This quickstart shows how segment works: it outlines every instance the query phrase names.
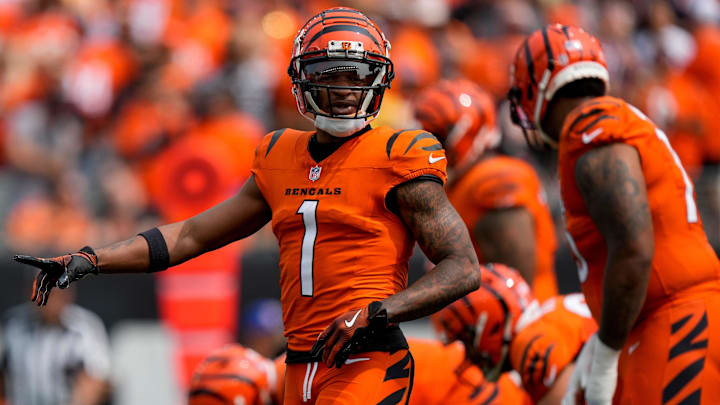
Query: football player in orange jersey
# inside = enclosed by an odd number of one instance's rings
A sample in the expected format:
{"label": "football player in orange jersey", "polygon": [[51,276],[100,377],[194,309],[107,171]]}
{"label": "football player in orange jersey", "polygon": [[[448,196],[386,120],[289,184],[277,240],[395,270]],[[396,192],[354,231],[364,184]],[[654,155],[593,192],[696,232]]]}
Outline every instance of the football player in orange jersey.
{"label": "football player in orange jersey", "polygon": [[188,395],[189,405],[282,405],[282,395],[278,392],[279,388],[278,381],[283,379],[284,367],[272,360],[266,358],[251,349],[238,344],[230,344],[213,352],[196,368],[193,374]]}
{"label": "football player in orange jersey", "polygon": [[[446,154],[435,137],[424,131],[397,131],[388,127],[370,128],[369,123],[378,113],[384,92],[394,75],[389,53],[390,45],[376,24],[359,11],[347,8],[332,8],[312,17],[300,30],[295,40],[289,71],[300,113],[313,121],[316,131],[278,130],[267,135],[256,151],[252,175],[237,195],[190,219],[154,228],[124,242],[93,250],[88,246],[78,252],[49,259],[18,255],[15,259],[40,268],[32,298],[42,306],[53,286],[63,287],[87,274],[159,271],[252,234],[271,221],[280,249],[281,297],[288,348],[284,404],[338,404],[397,403],[407,400],[412,388],[413,360],[398,323],[428,315],[480,286],[480,269],[467,229],[444,193]],[[408,261],[416,240],[436,267],[408,288],[407,284]]]}
{"label": "football player in orange jersey", "polygon": [[415,378],[413,392],[408,405],[442,405],[446,404],[461,405],[479,404],[494,405],[531,405],[532,401],[529,396],[522,388],[519,379],[515,378],[508,373],[503,374],[497,382],[490,382],[485,379],[481,371],[465,359],[465,351],[463,346],[459,341],[448,345],[436,340],[413,338],[407,339],[415,361]]}
{"label": "football player in orange jersey", "polygon": [[542,301],[558,293],[554,267],[556,240],[553,220],[546,203],[544,191],[534,168],[522,160],[498,154],[491,151],[500,143],[500,133],[497,128],[495,106],[491,96],[473,82],[461,79],[438,82],[421,92],[414,100],[414,116],[424,129],[437,136],[447,153],[449,178],[446,188],[450,200],[468,227],[480,262],[503,263],[518,270],[532,287],[536,297]]}
{"label": "football player in orange jersey", "polygon": [[482,369],[489,382],[508,372],[519,373],[523,387],[537,405],[560,404],[572,372],[575,358],[585,343],[596,331],[597,327],[581,294],[551,297],[540,306],[533,296],[529,287],[516,271],[499,264],[489,264],[483,274],[481,288],[460,299],[432,316],[433,324],[447,342],[458,340],[464,343],[467,358]]}
{"label": "football player in orange jersey", "polygon": [[513,121],[523,129],[529,145],[558,148],[558,167],[568,240],[576,260],[583,291],[600,331],[587,342],[578,360],[566,397],[566,404],[574,403],[583,394],[589,404],[607,404],[613,401],[624,404],[671,403],[720,404],[720,318],[720,263],[708,242],[694,200],[693,185],[663,132],[638,110],[621,99],[606,96],[609,78],[602,48],[595,38],[579,28],[551,24],[531,34],[518,50],[513,67],[513,82],[509,95]]}

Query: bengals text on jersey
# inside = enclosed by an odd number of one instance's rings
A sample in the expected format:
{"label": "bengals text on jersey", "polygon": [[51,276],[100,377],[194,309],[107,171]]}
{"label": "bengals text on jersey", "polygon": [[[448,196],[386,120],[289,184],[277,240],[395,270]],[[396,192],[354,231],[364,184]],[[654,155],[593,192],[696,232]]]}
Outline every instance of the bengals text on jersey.
{"label": "bengals text on jersey", "polygon": [[[380,347],[347,360],[342,369],[329,369],[308,354],[317,337],[338,315],[388,297],[407,287],[408,262],[415,241],[400,217],[393,212],[393,200],[389,195],[395,186],[425,176],[433,181],[446,182],[444,151],[435,137],[424,131],[396,131],[388,127],[369,128],[349,139],[330,155],[319,162],[314,161],[307,148],[313,133],[286,129],[270,133],[257,149],[253,172],[258,186],[272,211],[272,228],[280,244],[281,296],[285,334],[288,339],[288,362],[285,395],[285,404],[320,400],[319,395],[350,403],[363,403],[364,398],[405,398],[410,394],[414,365],[404,337],[397,326],[388,329],[388,338],[379,343]],[[389,380],[382,380],[383,369],[395,377]],[[353,379],[352,387],[343,383],[341,376]],[[369,385],[379,390],[368,390]]]}
{"label": "bengals text on jersey", "polygon": [[296,351],[309,351],[317,336],[337,315],[387,297],[405,288],[407,284],[408,261],[414,242],[404,223],[388,204],[388,194],[397,185],[426,175],[441,181],[446,181],[444,152],[435,136],[423,131],[395,131],[386,126],[368,130],[343,144],[338,150],[320,162],[314,162],[307,149],[312,133],[288,129],[276,131],[268,135],[257,149],[253,172],[258,186],[272,211],[272,228],[280,243],[281,289],[285,329],[289,348]]}

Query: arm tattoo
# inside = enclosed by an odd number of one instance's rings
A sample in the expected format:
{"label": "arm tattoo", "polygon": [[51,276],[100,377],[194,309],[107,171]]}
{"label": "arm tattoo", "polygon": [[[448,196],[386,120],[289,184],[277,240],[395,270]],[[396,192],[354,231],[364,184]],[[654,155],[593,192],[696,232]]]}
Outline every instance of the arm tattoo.
{"label": "arm tattoo", "polygon": [[129,246],[134,242],[137,237],[137,234],[129,239],[117,242],[110,245],[102,249],[109,251],[123,250],[124,249],[128,246]]}
{"label": "arm tattoo", "polygon": [[631,174],[628,164],[611,149],[600,148],[585,154],[577,160],[575,168],[575,175],[578,186],[587,206],[588,211],[600,231],[606,239],[609,246],[633,241],[636,237],[638,232],[642,232],[652,225],[649,206],[645,188],[644,179]]}
{"label": "arm tattoo", "polygon": [[403,184],[397,188],[397,204],[402,218],[429,259],[437,266],[407,289],[386,299],[384,304],[391,322],[397,322],[414,319],[430,314],[479,287],[480,279],[480,272],[476,255],[465,224],[449,202],[441,185],[430,181],[420,181]]}
{"label": "arm tattoo", "polygon": [[654,250],[654,239],[652,222],[645,183],[638,154],[633,147],[623,144],[613,144],[589,151],[577,160],[575,168],[576,182],[585,201],[590,216],[605,240],[607,247],[607,259],[603,275],[603,294],[602,311],[598,336],[606,344],[615,349],[623,347],[638,316],[645,300]]}

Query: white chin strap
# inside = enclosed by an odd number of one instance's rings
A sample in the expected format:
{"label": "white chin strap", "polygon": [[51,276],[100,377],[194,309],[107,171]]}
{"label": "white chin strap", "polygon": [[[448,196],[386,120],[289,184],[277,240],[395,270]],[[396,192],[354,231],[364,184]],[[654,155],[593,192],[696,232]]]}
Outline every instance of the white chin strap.
{"label": "white chin strap", "polygon": [[320,115],[316,115],[314,121],[315,127],[337,137],[348,137],[366,126],[372,119],[359,118],[355,119],[348,119],[332,118]]}

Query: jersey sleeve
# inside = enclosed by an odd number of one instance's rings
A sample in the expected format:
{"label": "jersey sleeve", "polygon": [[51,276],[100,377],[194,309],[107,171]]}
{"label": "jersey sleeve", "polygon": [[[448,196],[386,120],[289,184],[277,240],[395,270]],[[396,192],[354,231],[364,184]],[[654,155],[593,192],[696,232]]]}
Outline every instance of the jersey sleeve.
{"label": "jersey sleeve", "polygon": [[427,175],[437,177],[444,185],[447,180],[447,160],[445,152],[437,138],[429,132],[418,130],[396,131],[387,141],[386,150],[387,156],[390,161],[391,181],[390,187]]}
{"label": "jersey sleeve", "polygon": [[613,143],[632,143],[633,139],[653,130],[652,125],[644,114],[634,107],[621,100],[608,97],[603,97],[585,104],[578,110],[572,113],[567,119],[561,135],[565,140],[564,144],[572,154],[582,154],[588,150]]}
{"label": "jersey sleeve", "polygon": [[253,162],[251,169],[251,172],[257,179],[263,166],[264,161],[279,139],[287,129],[280,129],[265,135],[259,145],[256,147]]}
{"label": "jersey sleeve", "polygon": [[535,329],[531,330],[521,332],[513,342],[511,360],[513,368],[520,374],[524,388],[536,402],[543,398],[554,384],[557,377],[567,365],[573,361],[573,354],[568,350],[563,337],[559,334],[549,330],[543,331]]}

